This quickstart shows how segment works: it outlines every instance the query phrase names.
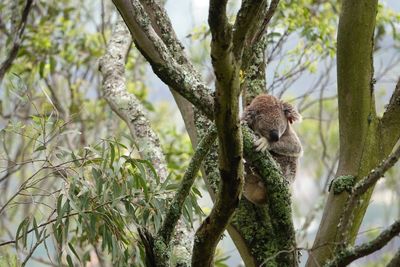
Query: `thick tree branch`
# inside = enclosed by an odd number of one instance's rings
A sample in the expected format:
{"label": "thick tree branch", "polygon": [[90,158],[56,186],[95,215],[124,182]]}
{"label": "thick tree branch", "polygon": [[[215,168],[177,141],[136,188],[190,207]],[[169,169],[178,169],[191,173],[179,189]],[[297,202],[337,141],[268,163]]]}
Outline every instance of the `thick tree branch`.
{"label": "thick tree branch", "polygon": [[277,262],[279,262],[279,266],[297,266],[297,257],[295,236],[295,232],[292,219],[291,196],[288,183],[281,173],[272,157],[269,153],[254,152],[254,135],[250,129],[246,126],[242,126],[243,136],[244,155],[246,159],[246,162],[254,166],[262,178],[267,190],[267,198],[269,215],[274,232],[277,252],[282,251],[288,251],[277,254]]}
{"label": "thick tree branch", "polygon": [[397,143],[400,138],[400,81],[400,77],[394,91],[384,114],[381,120],[381,138],[385,152],[388,153],[392,150],[393,146]]}
{"label": "thick tree branch", "polygon": [[[142,5],[138,0],[112,0],[119,11],[130,31],[137,47],[152,66],[153,70],[165,83],[179,92],[183,96],[191,102],[211,119],[213,116],[213,101],[210,93],[210,89],[205,86],[199,78],[200,76],[189,67],[180,65],[181,61],[179,62],[174,57],[169,48],[158,35],[154,28],[148,15]],[[172,28],[169,33],[171,37]]]}
{"label": "thick tree branch", "polygon": [[[375,111],[373,89],[373,62],[372,58],[373,46],[373,35],[375,24],[375,18],[377,5],[377,1],[364,0],[355,2],[351,1],[344,1],[339,22],[338,41],[338,60],[337,64],[338,88],[339,119],[340,141],[340,156],[339,169],[346,169],[347,174],[355,174],[360,166],[352,164],[361,160],[362,155],[371,122],[376,116]],[[360,44],[360,46],[354,46],[354,42]],[[363,9],[366,4],[368,9]]]}
{"label": "thick tree branch", "polygon": [[351,218],[351,214],[353,209],[357,204],[357,202],[363,194],[367,192],[367,190],[374,186],[379,179],[384,176],[387,170],[391,168],[398,161],[400,157],[400,145],[392,154],[383,161],[375,168],[365,177],[357,182],[352,191],[342,214],[340,222],[338,226],[338,232],[343,236],[342,240],[346,241],[345,237],[348,233],[348,226],[350,222]]}
{"label": "thick tree branch", "polygon": [[281,0],[272,0],[270,4],[261,27],[260,27],[259,31],[255,36],[255,40],[252,42],[254,43],[259,41],[263,37],[269,23],[274,15],[280,1]]}
{"label": "thick tree branch", "polygon": [[243,179],[242,146],[242,140],[241,129],[239,121],[239,103],[240,85],[239,81],[240,59],[235,59],[232,53],[232,28],[227,21],[226,12],[226,1],[219,1],[211,0],[208,19],[212,35],[211,48],[211,54],[212,62],[216,78],[216,88],[214,110],[214,114],[215,122],[218,134],[218,165],[221,178],[217,200],[210,214],[202,223],[196,233],[193,251],[192,266],[212,266],[215,249],[223,232],[226,228],[239,202]]}
{"label": "thick tree branch", "polygon": [[265,51],[267,44],[267,39],[265,35],[264,37],[255,43],[251,46],[246,48],[243,55],[242,66],[242,70],[244,75],[242,84],[241,82],[242,99],[243,107],[245,107],[250,104],[252,100],[258,95],[266,92],[266,81],[265,77],[266,73],[266,64]]}
{"label": "thick tree branch", "polygon": [[222,47],[228,48],[231,44],[232,34],[232,25],[228,21],[226,13],[227,0],[210,0],[210,4],[209,11],[208,21],[212,35],[212,43],[217,44]]}
{"label": "thick tree branch", "polygon": [[[165,159],[160,146],[158,137],[152,129],[148,120],[139,101],[134,95],[127,93],[125,86],[125,60],[132,41],[130,34],[124,23],[125,22],[119,21],[114,30],[105,55],[101,58],[99,67],[104,77],[103,82],[103,95],[111,107],[125,122],[130,130],[136,145],[142,158],[150,161],[156,170],[157,174],[161,181],[165,181],[167,174]],[[169,246],[162,246],[168,248],[161,253],[167,257],[159,257],[158,253],[156,258],[152,257],[153,253],[161,251],[157,250],[150,252],[148,251],[147,260],[154,260],[158,266],[165,266],[168,264],[169,250]],[[186,250],[188,255],[191,247],[189,239],[184,239],[174,236],[179,243],[178,248],[182,250]],[[175,235],[179,235],[183,233],[188,236],[186,226],[181,223],[178,225],[175,221],[176,230]],[[141,235],[146,239],[142,239],[143,243],[149,242],[153,242],[153,238],[149,235]],[[187,266],[189,258],[179,259],[182,266]],[[153,247],[150,249],[155,249],[160,247]]]}
{"label": "thick tree branch", "polygon": [[[354,176],[357,180],[367,175],[385,156],[382,152],[378,139],[378,121],[375,110],[373,80],[373,36],[378,6],[378,0],[361,0],[357,1],[343,0],[338,29],[337,44],[337,65],[340,149],[339,164],[336,176]],[[341,214],[347,202],[348,193],[335,194],[331,191],[328,197],[317,234],[314,242],[313,249],[306,266],[314,266],[323,265],[327,259],[332,257],[335,244],[342,241],[342,236],[338,232],[337,226],[340,222]],[[362,196],[362,204],[352,209],[353,219],[346,239],[351,243],[354,241],[369,202],[372,190]],[[328,245],[322,247],[323,243]]]}
{"label": "thick tree branch", "polygon": [[27,0],[26,3],[25,7],[23,11],[21,21],[19,25],[18,29],[14,38],[13,45],[9,53],[7,58],[5,60],[0,66],[0,83],[3,79],[5,74],[12,65],[12,63],[16,58],[21,45],[23,35],[27,21],[28,16],[32,8],[33,4],[33,0]]}
{"label": "thick tree branch", "polygon": [[161,149],[158,138],[152,129],[148,120],[138,99],[134,95],[127,93],[125,85],[125,62],[128,51],[132,41],[129,32],[123,22],[117,23],[108,46],[106,54],[100,59],[99,68],[103,75],[103,95],[112,109],[127,125],[132,135],[134,141],[139,150],[141,157],[150,161],[156,170],[159,177],[163,180],[167,178],[167,173],[164,156]]}
{"label": "thick tree branch", "polygon": [[233,52],[236,58],[241,58],[242,56],[243,48],[253,45],[253,38],[257,33],[261,31],[260,28],[267,12],[268,1],[250,0],[242,1],[242,4],[237,16],[234,26],[233,41]]}
{"label": "thick tree branch", "polygon": [[170,20],[168,16],[164,7],[154,0],[140,0],[140,1],[144,8],[151,21],[153,28],[157,34],[168,48],[171,54],[179,64],[190,64],[183,52],[183,45],[179,41],[174,31]]}
{"label": "thick tree branch", "polygon": [[266,92],[266,81],[265,76],[267,61],[265,55],[267,44],[266,30],[269,23],[276,10],[279,0],[273,0],[267,9],[266,7],[260,8],[260,15],[261,19],[256,20],[253,24],[254,24],[246,39],[246,43],[244,49],[242,59],[242,65],[241,70],[243,71],[244,77],[241,87],[242,95],[242,102],[244,107],[250,104],[251,100],[258,95]]}
{"label": "thick tree branch", "polygon": [[328,262],[325,266],[327,267],[346,266],[356,259],[363,257],[372,253],[380,249],[388,243],[393,237],[397,236],[400,232],[400,220],[396,221],[390,226],[379,234],[379,236],[369,242],[353,247],[347,248],[338,252],[334,259]]}

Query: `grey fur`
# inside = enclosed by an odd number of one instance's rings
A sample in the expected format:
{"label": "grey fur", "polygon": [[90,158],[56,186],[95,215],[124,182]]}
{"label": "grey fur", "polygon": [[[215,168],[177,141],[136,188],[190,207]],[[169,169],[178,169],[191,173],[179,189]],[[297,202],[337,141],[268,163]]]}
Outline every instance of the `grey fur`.
{"label": "grey fur", "polygon": [[[298,159],[303,153],[302,147],[299,139],[296,133],[291,126],[293,122],[301,120],[301,116],[291,104],[282,101],[271,95],[263,94],[256,97],[245,110],[241,120],[246,122],[250,128],[256,132],[261,137],[254,143],[258,150],[264,151],[268,150],[281,168],[283,174],[288,181],[293,182],[296,174]],[[260,192],[266,192],[265,187],[261,179],[257,182],[254,177],[256,174],[253,172],[248,174],[251,180],[245,176],[244,194],[246,198],[256,204],[261,204],[265,203],[265,196],[260,195]],[[279,138],[277,141],[272,140],[271,133],[277,134]],[[258,184],[258,189],[253,185]],[[250,171],[250,168],[245,169]]]}

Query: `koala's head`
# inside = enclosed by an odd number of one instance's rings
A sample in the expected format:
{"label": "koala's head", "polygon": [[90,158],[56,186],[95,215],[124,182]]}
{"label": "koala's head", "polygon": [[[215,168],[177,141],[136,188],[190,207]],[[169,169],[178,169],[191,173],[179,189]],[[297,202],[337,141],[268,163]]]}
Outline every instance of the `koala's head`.
{"label": "koala's head", "polygon": [[243,118],[252,129],[259,134],[268,139],[269,142],[277,142],[286,130],[289,124],[301,119],[301,116],[291,104],[282,101],[271,95],[262,94],[256,97],[246,109]]}

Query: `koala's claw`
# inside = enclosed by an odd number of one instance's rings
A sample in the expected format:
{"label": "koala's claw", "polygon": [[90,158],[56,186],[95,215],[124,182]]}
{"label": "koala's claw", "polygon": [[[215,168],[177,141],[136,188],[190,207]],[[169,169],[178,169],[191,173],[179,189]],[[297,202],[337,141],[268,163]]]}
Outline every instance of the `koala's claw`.
{"label": "koala's claw", "polygon": [[264,137],[263,137],[259,138],[259,139],[255,141],[254,145],[257,147],[256,150],[257,151],[265,152],[269,147],[269,143],[267,139]]}

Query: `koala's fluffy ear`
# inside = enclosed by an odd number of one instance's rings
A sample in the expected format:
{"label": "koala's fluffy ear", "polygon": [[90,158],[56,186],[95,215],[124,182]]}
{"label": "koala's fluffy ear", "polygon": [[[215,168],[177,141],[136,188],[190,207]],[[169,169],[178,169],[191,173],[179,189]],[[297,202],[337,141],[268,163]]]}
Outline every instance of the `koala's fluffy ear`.
{"label": "koala's fluffy ear", "polygon": [[290,104],[286,102],[282,102],[283,108],[283,110],[290,124],[296,121],[301,122],[302,118],[302,117],[294,107]]}

